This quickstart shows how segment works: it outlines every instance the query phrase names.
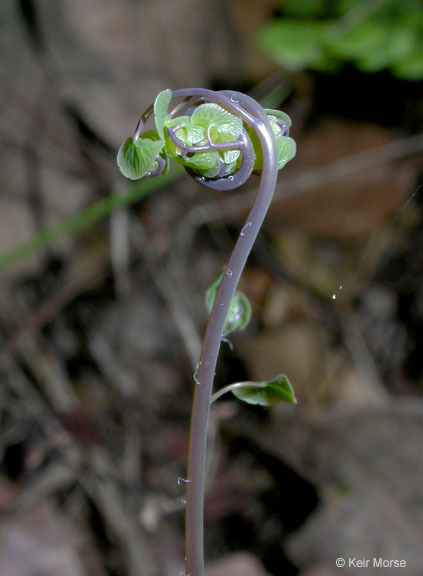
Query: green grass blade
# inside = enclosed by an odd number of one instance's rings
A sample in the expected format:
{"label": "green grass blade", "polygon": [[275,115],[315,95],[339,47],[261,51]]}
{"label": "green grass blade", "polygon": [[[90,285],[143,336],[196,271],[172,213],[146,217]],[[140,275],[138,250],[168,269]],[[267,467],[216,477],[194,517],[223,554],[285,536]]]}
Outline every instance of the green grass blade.
{"label": "green grass blade", "polygon": [[36,234],[28,240],[0,254],[0,270],[13,265],[22,259],[50,245],[61,238],[79,232],[103,219],[115,211],[147,196],[156,190],[180,177],[184,171],[182,167],[174,164],[167,175],[143,180],[138,183],[130,185],[123,194],[115,194],[107,198],[94,203],[88,206],[75,215],[58,223]]}

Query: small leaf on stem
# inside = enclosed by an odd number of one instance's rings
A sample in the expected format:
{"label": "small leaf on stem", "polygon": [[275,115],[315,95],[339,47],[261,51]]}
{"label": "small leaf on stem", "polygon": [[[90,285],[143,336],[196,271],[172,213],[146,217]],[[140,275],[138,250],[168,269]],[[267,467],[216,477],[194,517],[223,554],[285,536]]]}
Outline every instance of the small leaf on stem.
{"label": "small leaf on stem", "polygon": [[164,126],[166,121],[168,117],[168,110],[169,104],[172,98],[172,92],[170,89],[166,89],[158,94],[154,103],[154,112],[156,128],[159,135],[161,139],[164,139]]}
{"label": "small leaf on stem", "polygon": [[292,122],[290,116],[284,112],[279,110],[273,109],[265,109],[266,114],[270,117],[274,117],[279,119],[283,121],[287,126],[289,129],[292,125]]}
{"label": "small leaf on stem", "polygon": [[236,291],[234,296],[231,301],[228,315],[226,319],[224,331],[227,334],[237,331],[243,331],[249,323],[251,319],[251,305],[246,295],[240,291]]}
{"label": "small leaf on stem", "polygon": [[247,403],[251,404],[267,406],[280,402],[295,404],[297,402],[293,388],[289,380],[286,375],[280,374],[270,381],[264,382],[244,382],[234,386],[231,391],[237,398]]}
{"label": "small leaf on stem", "polygon": [[222,267],[221,271],[216,279],[209,287],[206,291],[205,295],[206,309],[210,313],[214,303],[217,292],[223,277],[225,271],[225,267]]}
{"label": "small leaf on stem", "polygon": [[[247,296],[243,293],[239,291],[236,291],[231,301],[224,327],[224,333],[227,335],[233,332],[244,330],[251,320],[251,305]],[[218,277],[217,278],[206,291],[205,298],[207,311],[210,313],[212,309],[217,293],[225,272],[225,267],[223,267]]]}
{"label": "small leaf on stem", "polygon": [[289,137],[281,137],[276,139],[277,150],[278,158],[278,170],[284,167],[286,163],[287,163],[295,157],[296,153],[296,141]]}
{"label": "small leaf on stem", "polygon": [[117,157],[117,162],[121,172],[127,178],[134,180],[140,179],[148,172],[153,170],[156,163],[155,160],[162,150],[165,144],[163,140],[153,140],[146,138],[139,138],[135,140],[131,137],[123,143],[119,149]]}

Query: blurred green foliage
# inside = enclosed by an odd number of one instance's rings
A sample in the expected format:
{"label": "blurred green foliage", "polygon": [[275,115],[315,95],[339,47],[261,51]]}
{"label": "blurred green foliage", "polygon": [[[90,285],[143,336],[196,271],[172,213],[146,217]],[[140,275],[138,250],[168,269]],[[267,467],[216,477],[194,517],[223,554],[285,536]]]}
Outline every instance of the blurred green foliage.
{"label": "blurred green foliage", "polygon": [[423,78],[423,0],[336,0],[329,2],[322,0],[285,0],[280,2],[279,16],[268,23],[260,31],[258,37],[259,46],[275,61],[286,69],[295,71],[306,70],[332,71],[340,68],[348,62],[362,71],[370,73],[387,69],[395,76],[409,80],[419,80]]}

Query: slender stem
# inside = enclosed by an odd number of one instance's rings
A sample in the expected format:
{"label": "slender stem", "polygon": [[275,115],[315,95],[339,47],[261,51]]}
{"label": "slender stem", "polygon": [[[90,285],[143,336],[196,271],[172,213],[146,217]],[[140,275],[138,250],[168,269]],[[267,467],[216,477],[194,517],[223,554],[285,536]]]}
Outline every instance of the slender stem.
{"label": "slender stem", "polygon": [[[214,92],[200,89],[198,96],[206,96],[242,118],[257,134],[263,151],[263,165],[260,187],[253,206],[247,218],[244,234],[239,236],[232,253],[210,314],[197,371],[191,416],[189,441],[186,500],[186,574],[190,576],[204,576],[204,538],[203,515],[207,433],[211,396],[217,360],[225,322],[231,301],[248,257],[270,204],[273,195],[277,177],[277,160],[276,143],[265,113],[259,104],[248,96],[235,92]],[[173,96],[197,95],[194,90],[176,90]]]}

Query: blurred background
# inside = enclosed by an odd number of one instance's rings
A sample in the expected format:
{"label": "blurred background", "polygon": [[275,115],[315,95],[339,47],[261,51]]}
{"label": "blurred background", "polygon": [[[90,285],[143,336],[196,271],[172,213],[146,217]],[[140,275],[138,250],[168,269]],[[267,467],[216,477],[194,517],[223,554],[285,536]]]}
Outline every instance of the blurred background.
{"label": "blurred background", "polygon": [[299,406],[252,407],[226,397],[213,407],[210,429],[206,506],[206,550],[210,576],[331,576],[339,573],[335,558],[361,557],[406,560],[405,575],[422,574],[423,463],[423,221],[423,6],[420,0],[214,0],[18,0],[0,3],[0,278],[0,573],[6,576],[174,576],[183,570],[183,499],[188,427],[194,372],[206,319],[203,294],[227,259],[259,184],[253,176],[241,191],[219,193],[200,188],[184,173],[131,185],[118,174],[115,159],[118,146],[133,131],[139,117],[161,89],[197,86],[245,91],[269,107],[283,109],[292,116],[298,156],[280,173],[275,199],[240,284],[253,303],[253,323],[221,350],[215,388],[240,380],[264,380],[284,371],[295,387]]}

